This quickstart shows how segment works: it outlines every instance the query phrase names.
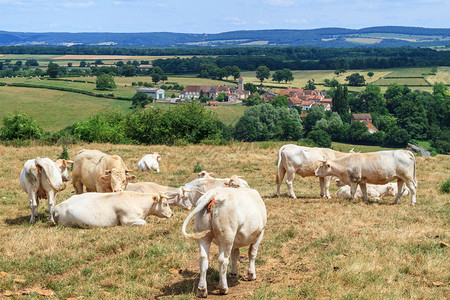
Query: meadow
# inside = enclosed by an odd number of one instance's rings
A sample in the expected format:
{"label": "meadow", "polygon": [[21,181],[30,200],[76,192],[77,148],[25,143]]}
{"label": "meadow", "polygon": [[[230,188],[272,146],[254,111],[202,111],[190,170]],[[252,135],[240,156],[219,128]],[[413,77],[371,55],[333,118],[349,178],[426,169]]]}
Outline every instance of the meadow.
{"label": "meadow", "polygon": [[[329,200],[319,198],[318,178],[296,178],[293,183],[298,199],[288,198],[286,184],[282,185],[282,198],[275,197],[275,178],[277,155],[281,142],[259,143],[236,143],[226,146],[192,145],[183,147],[94,144],[71,145],[68,150],[71,160],[81,148],[98,149],[110,154],[119,154],[137,177],[137,181],[152,181],[171,186],[178,186],[195,179],[194,165],[198,164],[218,177],[228,177],[234,174],[242,175],[252,187],[259,191],[267,206],[268,221],[264,238],[259,249],[256,264],[257,281],[246,281],[247,251],[242,248],[239,266],[240,279],[229,279],[230,291],[228,296],[218,296],[217,246],[213,246],[208,278],[209,298],[220,299],[448,299],[450,276],[448,269],[450,262],[448,253],[450,216],[449,196],[439,193],[439,185],[448,178],[450,163],[449,156],[417,157],[418,198],[416,207],[410,206],[410,196],[402,197],[398,205],[390,205],[392,198],[369,204],[359,201],[351,202],[334,198]],[[199,276],[197,243],[182,238],[181,226],[188,212],[174,207],[174,216],[169,219],[147,218],[148,224],[142,227],[123,227],[84,229],[49,226],[47,204],[42,200],[39,210],[40,221],[29,225],[30,212],[26,193],[19,187],[19,174],[25,161],[36,156],[55,158],[61,153],[61,146],[34,146],[20,148],[1,146],[0,169],[0,239],[0,295],[11,295],[15,298],[35,299],[42,295],[52,295],[56,299],[194,299]],[[162,155],[161,173],[138,172],[136,164],[143,155],[158,150]],[[58,195],[58,203],[72,196],[73,188],[69,182],[67,188]],[[337,149],[348,152],[354,145],[332,144]],[[355,146],[355,151],[370,151],[383,149],[364,146]],[[338,189],[332,185],[332,194]]]}

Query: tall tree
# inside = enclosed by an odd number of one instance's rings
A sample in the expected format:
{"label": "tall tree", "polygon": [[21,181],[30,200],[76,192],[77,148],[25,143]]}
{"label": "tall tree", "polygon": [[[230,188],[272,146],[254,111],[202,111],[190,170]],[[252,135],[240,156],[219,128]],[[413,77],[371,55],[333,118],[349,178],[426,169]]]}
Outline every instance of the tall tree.
{"label": "tall tree", "polygon": [[263,65],[260,65],[256,70],[256,77],[259,81],[260,80],[262,86],[262,82],[263,84],[264,79],[269,79],[270,75],[270,69],[267,67]]}
{"label": "tall tree", "polygon": [[386,104],[381,93],[381,90],[379,86],[375,85],[368,85],[365,90],[361,95],[360,97],[363,102],[367,103],[368,107],[368,112],[372,113],[376,113],[380,115],[384,115],[388,112],[386,106]]}
{"label": "tall tree", "polygon": [[349,82],[347,83],[351,86],[362,86],[365,84],[365,80],[363,75],[361,75],[358,73],[354,73],[348,76],[347,76],[345,80]]}
{"label": "tall tree", "polygon": [[347,86],[343,86],[339,83],[336,87],[336,89],[332,98],[332,110],[340,115],[343,115],[347,113],[349,109],[348,94]]}
{"label": "tall tree", "polygon": [[111,76],[111,75],[103,73],[98,76],[97,77],[96,84],[96,88],[100,90],[110,90],[114,88],[116,88],[116,84],[115,84],[113,76]]}
{"label": "tall tree", "polygon": [[58,64],[52,63],[50,62],[48,65],[46,73],[50,78],[56,78],[60,70],[60,66],[59,68]]}
{"label": "tall tree", "polygon": [[316,88],[315,84],[314,79],[309,79],[311,80],[308,80],[306,85],[305,85],[304,89],[309,90],[315,90]]}

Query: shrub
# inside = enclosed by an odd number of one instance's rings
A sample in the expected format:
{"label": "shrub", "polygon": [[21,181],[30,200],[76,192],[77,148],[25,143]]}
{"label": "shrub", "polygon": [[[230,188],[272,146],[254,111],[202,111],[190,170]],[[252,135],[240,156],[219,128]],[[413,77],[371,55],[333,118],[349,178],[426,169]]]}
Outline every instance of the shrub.
{"label": "shrub", "polygon": [[68,160],[69,159],[69,155],[67,149],[67,148],[64,144],[62,147],[62,152],[58,157],[58,159],[64,159]]}
{"label": "shrub", "polygon": [[444,194],[446,194],[450,193],[450,178],[448,179],[444,182],[441,184],[440,188],[440,192]]}
{"label": "shrub", "polygon": [[24,113],[20,113],[18,114],[11,114],[7,116],[3,119],[3,123],[4,127],[0,129],[0,137],[2,140],[25,139],[38,139],[42,138],[44,132],[31,117]]}
{"label": "shrub", "polygon": [[193,171],[194,173],[198,173],[202,171],[203,169],[203,168],[197,160],[196,166],[195,164]]}
{"label": "shrub", "polygon": [[332,140],[329,134],[323,130],[319,129],[320,130],[314,130],[309,133],[307,137],[307,138],[312,140],[316,146],[321,147],[327,148],[331,147]]}

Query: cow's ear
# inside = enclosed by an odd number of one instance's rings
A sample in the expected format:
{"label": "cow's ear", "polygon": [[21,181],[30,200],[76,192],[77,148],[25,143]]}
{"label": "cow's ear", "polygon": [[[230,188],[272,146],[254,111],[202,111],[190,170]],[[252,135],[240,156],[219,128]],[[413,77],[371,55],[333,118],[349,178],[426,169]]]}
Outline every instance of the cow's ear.
{"label": "cow's ear", "polygon": [[106,182],[107,181],[109,180],[110,176],[111,175],[104,175],[100,176],[101,180]]}
{"label": "cow's ear", "polygon": [[134,175],[127,175],[127,180],[135,180],[136,178],[136,176]]}
{"label": "cow's ear", "polygon": [[330,164],[328,163],[326,165],[328,169],[330,166]]}
{"label": "cow's ear", "polygon": [[214,173],[209,173],[209,176],[212,177],[213,177]]}
{"label": "cow's ear", "polygon": [[41,174],[42,170],[42,166],[36,163],[36,167],[38,171],[39,174]]}

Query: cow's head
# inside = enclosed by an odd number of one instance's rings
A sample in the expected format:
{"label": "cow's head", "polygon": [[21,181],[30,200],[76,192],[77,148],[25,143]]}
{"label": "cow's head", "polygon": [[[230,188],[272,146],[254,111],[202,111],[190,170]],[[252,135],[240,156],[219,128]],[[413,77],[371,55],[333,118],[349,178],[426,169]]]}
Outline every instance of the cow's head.
{"label": "cow's head", "polygon": [[388,184],[386,188],[386,192],[385,195],[391,196],[395,196],[396,192],[396,191],[395,187],[391,184]]}
{"label": "cow's head", "polygon": [[62,159],[58,159],[54,161],[56,166],[59,170],[61,174],[62,180],[66,182],[70,180],[70,177],[68,171],[68,165],[74,163],[74,161]]}
{"label": "cow's head", "polygon": [[331,166],[329,162],[324,158],[323,160],[319,160],[320,165],[319,166],[315,171],[315,176],[320,177],[322,177],[329,176],[329,175],[331,171]]}
{"label": "cow's head", "polygon": [[159,217],[164,218],[169,218],[173,216],[173,213],[170,208],[168,200],[168,196],[164,193],[160,193],[160,194],[152,196],[154,201],[154,214]]}
{"label": "cow's head", "polygon": [[131,171],[122,169],[113,168],[110,170],[106,170],[104,175],[101,176],[101,179],[106,182],[110,181],[111,190],[114,192],[120,192],[125,190],[129,180],[133,180],[137,177],[134,175],[130,175]]}
{"label": "cow's head", "polygon": [[225,186],[236,188],[240,188],[242,185],[242,183],[239,176],[235,175],[233,175],[228,182],[225,182]]}
{"label": "cow's head", "polygon": [[208,172],[204,170],[198,173],[198,178],[213,178],[214,173],[213,175],[213,173],[208,173]]}

